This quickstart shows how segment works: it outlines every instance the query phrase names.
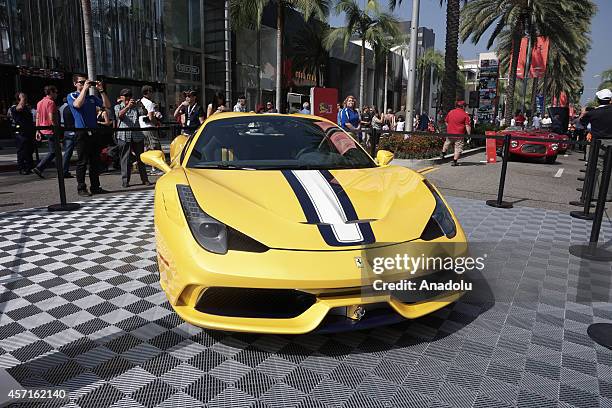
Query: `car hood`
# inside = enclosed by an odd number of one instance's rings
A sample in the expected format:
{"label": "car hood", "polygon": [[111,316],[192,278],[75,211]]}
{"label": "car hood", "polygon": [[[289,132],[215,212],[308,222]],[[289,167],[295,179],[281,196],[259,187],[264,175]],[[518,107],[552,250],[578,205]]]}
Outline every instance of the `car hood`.
{"label": "car hood", "polygon": [[[412,240],[420,237],[435,208],[435,200],[419,174],[403,167],[388,166],[376,168],[322,171],[314,170],[268,170],[184,169],[187,179],[201,208],[211,216],[271,248],[307,250],[337,250],[376,246]],[[363,240],[353,238],[361,233]]]}

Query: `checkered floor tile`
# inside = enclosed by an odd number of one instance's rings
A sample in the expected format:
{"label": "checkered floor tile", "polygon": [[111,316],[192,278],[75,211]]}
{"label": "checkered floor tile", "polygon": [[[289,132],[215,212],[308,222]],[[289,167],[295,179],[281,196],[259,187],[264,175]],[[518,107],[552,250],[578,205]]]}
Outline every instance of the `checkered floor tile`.
{"label": "checkered floor tile", "polygon": [[[0,214],[0,366],[26,388],[61,388],[68,392],[66,400],[46,401],[39,406],[76,407],[355,407],[548,407],[612,407],[612,352],[593,343],[586,334],[588,324],[612,320],[612,265],[586,262],[568,254],[568,245],[587,240],[590,224],[557,212],[533,208],[493,209],[478,201],[454,198],[449,199],[476,249],[481,244],[488,252],[487,270],[475,278],[475,289],[457,303],[424,318],[383,328],[330,335],[277,336],[206,331],[185,323],[174,314],[159,286],[154,249],[152,193],[144,192],[89,201],[77,212],[56,215],[41,208]],[[612,225],[606,219],[601,242],[612,240]]]}

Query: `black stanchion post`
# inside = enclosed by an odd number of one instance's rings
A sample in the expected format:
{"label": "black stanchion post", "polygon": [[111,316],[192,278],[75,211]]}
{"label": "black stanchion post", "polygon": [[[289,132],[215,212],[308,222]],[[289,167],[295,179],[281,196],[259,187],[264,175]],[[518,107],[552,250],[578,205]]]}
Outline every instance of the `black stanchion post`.
{"label": "black stanchion post", "polygon": [[76,203],[67,203],[64,179],[63,165],[60,137],[61,131],[59,127],[55,127],[51,136],[54,147],[55,159],[58,179],[60,199],[60,204],[54,204],[47,207],[49,211],[71,211],[80,208],[80,204]]}
{"label": "black stanchion post", "polygon": [[608,145],[605,150],[605,155],[604,168],[602,176],[602,182],[599,189],[599,195],[594,215],[591,233],[588,245],[574,245],[570,246],[569,250],[572,255],[583,258],[598,261],[612,261],[612,251],[597,247],[605,208],[606,199],[612,171],[612,145]]}
{"label": "black stanchion post", "polygon": [[588,162],[587,171],[585,174],[584,189],[584,207],[582,211],[571,211],[570,216],[580,219],[587,220],[593,220],[593,214],[590,214],[590,209],[593,196],[599,152],[601,147],[601,140],[597,139],[592,144]]}
{"label": "black stanchion post", "polygon": [[507,134],[504,137],[504,141],[502,157],[502,165],[498,190],[498,195],[496,200],[487,200],[486,203],[487,205],[498,208],[511,208],[513,207],[512,203],[503,201],[503,197],[507,167],[509,152],[511,137],[511,135]]}
{"label": "black stanchion post", "polygon": [[[578,201],[570,201],[569,204],[575,206],[583,207],[584,205],[584,200],[586,189],[587,178],[585,174],[585,176],[583,180],[583,185],[581,191],[581,195]],[[586,146],[585,144],[584,153],[584,161],[586,161]]]}

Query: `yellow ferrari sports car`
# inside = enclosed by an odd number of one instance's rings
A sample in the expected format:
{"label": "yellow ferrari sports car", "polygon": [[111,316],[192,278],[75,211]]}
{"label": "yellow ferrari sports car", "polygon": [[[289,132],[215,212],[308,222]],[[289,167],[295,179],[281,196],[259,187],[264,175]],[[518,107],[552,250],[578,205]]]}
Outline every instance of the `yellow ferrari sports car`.
{"label": "yellow ferrari sports car", "polygon": [[418,173],[403,167],[389,165],[394,155],[387,151],[379,151],[375,160],[347,133],[329,120],[309,115],[223,113],[210,117],[192,137],[178,136],[172,144],[170,165],[161,151],[149,151],[142,155],[144,162],[166,172],[156,183],[154,216],[157,254],[161,286],[177,314],[190,324],[211,329],[265,333],[290,334],[361,329],[420,317],[456,301],[467,289],[455,282],[462,275],[424,260],[435,257],[453,260],[467,254],[466,236],[453,213],[437,189]]}

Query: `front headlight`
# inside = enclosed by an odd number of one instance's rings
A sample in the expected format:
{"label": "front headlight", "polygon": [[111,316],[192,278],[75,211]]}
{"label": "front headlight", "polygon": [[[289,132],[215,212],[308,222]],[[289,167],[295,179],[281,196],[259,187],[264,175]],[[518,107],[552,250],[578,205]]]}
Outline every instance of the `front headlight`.
{"label": "front headlight", "polygon": [[511,141],[510,145],[511,145],[512,148],[514,148],[518,147],[518,141]]}
{"label": "front headlight", "polygon": [[[456,234],[457,231],[455,223],[447,207],[442,199],[435,189],[427,180],[422,180],[432,193],[436,201],[436,206],[427,227],[429,227],[433,220],[441,232],[448,238],[453,238]],[[431,239],[431,234],[427,234]]]}
{"label": "front headlight", "polygon": [[551,145],[552,150],[558,150],[558,144],[554,143]]}
{"label": "front headlight", "polygon": [[187,222],[192,233],[197,242],[205,249],[213,253],[220,254],[226,254],[228,250],[228,241],[227,226],[207,214],[200,208],[190,187],[186,185],[177,185],[177,189],[179,197]]}

